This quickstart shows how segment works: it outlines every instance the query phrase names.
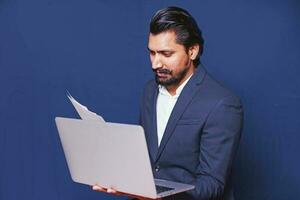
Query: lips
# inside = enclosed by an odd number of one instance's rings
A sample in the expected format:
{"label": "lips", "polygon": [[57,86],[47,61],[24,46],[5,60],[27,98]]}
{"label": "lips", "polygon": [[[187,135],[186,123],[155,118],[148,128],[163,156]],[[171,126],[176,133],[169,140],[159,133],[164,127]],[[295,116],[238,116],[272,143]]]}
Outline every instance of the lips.
{"label": "lips", "polygon": [[164,78],[168,76],[169,74],[168,73],[164,73],[156,72],[156,75],[160,78]]}
{"label": "lips", "polygon": [[171,75],[172,71],[167,69],[158,69],[160,70],[155,70],[156,76],[160,78],[164,78],[168,76],[169,75]]}

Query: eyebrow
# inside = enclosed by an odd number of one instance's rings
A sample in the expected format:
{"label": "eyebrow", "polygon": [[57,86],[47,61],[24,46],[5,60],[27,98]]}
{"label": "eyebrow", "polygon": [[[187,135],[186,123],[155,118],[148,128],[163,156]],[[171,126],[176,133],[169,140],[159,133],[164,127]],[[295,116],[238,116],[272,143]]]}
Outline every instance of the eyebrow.
{"label": "eyebrow", "polygon": [[150,51],[151,53],[151,51],[160,53],[164,53],[168,52],[172,53],[176,51],[173,50],[169,50],[167,49],[163,50],[165,49],[157,51],[152,50],[148,47],[147,46],[148,51]]}

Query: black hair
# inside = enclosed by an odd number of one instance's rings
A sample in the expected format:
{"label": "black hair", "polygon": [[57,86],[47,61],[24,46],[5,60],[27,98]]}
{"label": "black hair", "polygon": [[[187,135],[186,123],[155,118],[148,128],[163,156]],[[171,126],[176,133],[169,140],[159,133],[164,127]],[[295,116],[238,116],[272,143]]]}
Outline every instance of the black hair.
{"label": "black hair", "polygon": [[202,37],[202,33],[193,17],[185,10],[181,8],[172,6],[174,7],[168,7],[157,11],[151,19],[150,26],[150,33],[156,35],[163,32],[170,31],[174,31],[176,35],[176,42],[184,46],[187,50],[194,45],[197,44],[199,45],[199,52],[194,62],[196,68],[200,62],[200,56],[203,52],[203,48],[204,40]]}

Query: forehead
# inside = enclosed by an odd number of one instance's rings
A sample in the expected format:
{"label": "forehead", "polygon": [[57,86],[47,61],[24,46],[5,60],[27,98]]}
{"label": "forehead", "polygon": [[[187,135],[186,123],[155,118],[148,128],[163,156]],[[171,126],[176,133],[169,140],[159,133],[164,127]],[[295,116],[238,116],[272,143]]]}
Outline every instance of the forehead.
{"label": "forehead", "polygon": [[176,35],[174,31],[167,31],[155,35],[151,33],[149,35],[148,47],[149,49],[155,51],[166,50],[170,50],[183,49],[184,51],[184,46],[176,42]]}

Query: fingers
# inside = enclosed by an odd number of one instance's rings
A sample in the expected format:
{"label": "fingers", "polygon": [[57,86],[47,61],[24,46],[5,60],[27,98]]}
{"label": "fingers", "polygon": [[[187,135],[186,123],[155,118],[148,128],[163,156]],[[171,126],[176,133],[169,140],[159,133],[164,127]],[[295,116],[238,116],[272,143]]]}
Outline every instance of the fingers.
{"label": "fingers", "polygon": [[112,188],[108,188],[106,192],[108,193],[117,194],[118,192]]}
{"label": "fingers", "polygon": [[[116,195],[120,196],[118,195],[123,195],[127,196],[131,198],[134,198],[140,200],[153,200],[148,198],[143,197],[130,194],[119,192],[116,190],[112,188],[105,188],[98,185],[94,185],[93,184],[92,189],[99,192],[109,193],[110,194]],[[157,200],[159,200],[158,198]]]}
{"label": "fingers", "polygon": [[92,189],[96,191],[108,193],[115,194],[115,195],[119,194],[117,191],[112,188],[107,188],[107,189],[102,187],[98,185],[93,185]]}
{"label": "fingers", "polygon": [[102,192],[106,192],[106,189],[102,187],[97,185],[93,185],[92,189],[96,191]]}

